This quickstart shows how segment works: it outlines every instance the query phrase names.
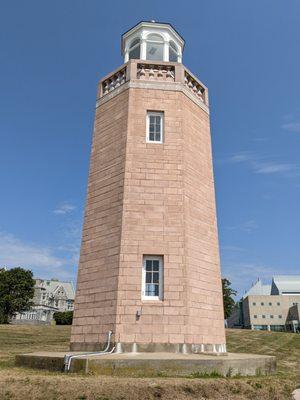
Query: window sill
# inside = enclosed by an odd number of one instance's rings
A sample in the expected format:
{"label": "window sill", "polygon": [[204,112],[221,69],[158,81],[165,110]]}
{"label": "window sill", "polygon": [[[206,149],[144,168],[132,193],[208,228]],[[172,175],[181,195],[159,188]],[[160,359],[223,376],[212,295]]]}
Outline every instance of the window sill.
{"label": "window sill", "polygon": [[161,299],[156,299],[154,298],[150,299],[146,298],[142,298],[141,301],[146,303],[148,304],[152,303],[153,304],[162,304],[163,302],[163,300]]}

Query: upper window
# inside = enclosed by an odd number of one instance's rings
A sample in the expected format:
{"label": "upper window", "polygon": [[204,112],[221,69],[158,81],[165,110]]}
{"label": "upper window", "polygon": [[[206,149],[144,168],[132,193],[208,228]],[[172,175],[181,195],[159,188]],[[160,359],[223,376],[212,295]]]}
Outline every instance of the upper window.
{"label": "upper window", "polygon": [[172,62],[177,62],[178,60],[178,54],[176,46],[174,42],[172,41],[170,41],[169,44],[169,61]]}
{"label": "upper window", "polygon": [[163,112],[147,112],[147,142],[151,142],[162,143],[163,141]]}
{"label": "upper window", "polygon": [[150,60],[159,61],[163,61],[164,57],[163,58],[164,48],[164,43],[163,38],[159,35],[156,34],[152,34],[147,37],[146,60]]}
{"label": "upper window", "polygon": [[143,259],[142,289],[142,299],[149,300],[161,300],[163,295],[163,256],[144,256]]}
{"label": "upper window", "polygon": [[131,42],[129,50],[129,59],[140,59],[140,40],[138,37]]}

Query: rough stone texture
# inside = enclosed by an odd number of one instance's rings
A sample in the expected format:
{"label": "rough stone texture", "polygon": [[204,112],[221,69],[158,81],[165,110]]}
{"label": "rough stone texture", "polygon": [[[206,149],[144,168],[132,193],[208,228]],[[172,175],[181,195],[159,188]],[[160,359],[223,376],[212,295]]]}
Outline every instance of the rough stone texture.
{"label": "rough stone texture", "polygon": [[[276,362],[275,357],[249,354],[237,354],[229,353],[225,356],[188,354],[190,355],[163,353],[126,353],[122,354],[113,354],[98,356],[84,356],[81,358],[72,359],[70,372],[92,373],[94,375],[134,376],[139,377],[162,376],[176,377],[179,376],[196,376],[201,377],[202,375],[217,374],[224,376],[249,375],[268,375],[274,373],[276,369]],[[16,358],[16,365],[34,368],[60,371],[64,371],[64,353],[41,353],[37,353],[18,355]]]}
{"label": "rough stone texture", "polygon": [[[113,340],[126,346],[135,343],[154,349],[176,348],[179,344],[195,345],[192,351],[224,351],[225,337],[214,192],[209,119],[207,112],[181,90],[170,90],[170,85],[179,83],[168,82],[168,90],[150,88],[141,81],[138,87],[119,88],[97,107],[86,208],[78,277],[78,283],[71,340],[71,350],[94,350],[102,346],[110,329],[114,332]],[[164,296],[162,301],[141,301],[142,265],[143,255],[162,255],[164,260]],[[164,111],[164,144],[146,143],[146,115],[148,111]],[[136,320],[136,310],[142,311],[140,319]]]}

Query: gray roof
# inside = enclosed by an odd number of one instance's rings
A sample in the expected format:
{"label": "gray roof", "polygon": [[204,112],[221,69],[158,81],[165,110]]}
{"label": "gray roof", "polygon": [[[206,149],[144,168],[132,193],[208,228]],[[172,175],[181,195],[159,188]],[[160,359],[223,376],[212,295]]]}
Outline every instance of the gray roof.
{"label": "gray roof", "polygon": [[272,294],[300,294],[300,275],[277,275],[273,277],[272,282]]}
{"label": "gray roof", "polygon": [[243,300],[250,295],[269,295],[300,294],[300,275],[277,275],[272,277],[272,285],[264,285],[260,279],[257,280],[247,292],[243,296]]}
{"label": "gray roof", "polygon": [[43,279],[36,279],[36,287],[42,288],[44,290],[49,293],[53,293],[54,294],[58,288],[62,287],[66,293],[67,298],[71,300],[74,300],[75,294],[75,292],[73,284],[70,280],[70,282],[61,281],[54,279],[49,280]]}
{"label": "gray roof", "polygon": [[263,285],[261,280],[259,278],[254,285],[244,294],[243,299],[244,299],[250,295],[270,295],[271,293],[271,285]]}

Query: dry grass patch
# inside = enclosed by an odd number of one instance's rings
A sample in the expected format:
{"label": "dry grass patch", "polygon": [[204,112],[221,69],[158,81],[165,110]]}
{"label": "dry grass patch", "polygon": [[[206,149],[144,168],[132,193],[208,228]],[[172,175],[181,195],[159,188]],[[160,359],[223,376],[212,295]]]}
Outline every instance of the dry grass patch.
{"label": "dry grass patch", "polygon": [[170,400],[184,400],[188,399],[209,400],[291,400],[291,393],[296,387],[300,387],[300,335],[277,333],[228,330],[227,337],[229,352],[247,352],[274,355],[278,357],[278,374],[271,377],[198,379],[170,378],[133,378],[99,377],[70,374],[54,373],[18,368],[14,368],[13,363],[15,354],[42,350],[57,351],[68,351],[70,327],[56,326],[51,327],[21,326],[0,326],[0,399],[9,400],[125,400],[153,400],[157,399]]}

